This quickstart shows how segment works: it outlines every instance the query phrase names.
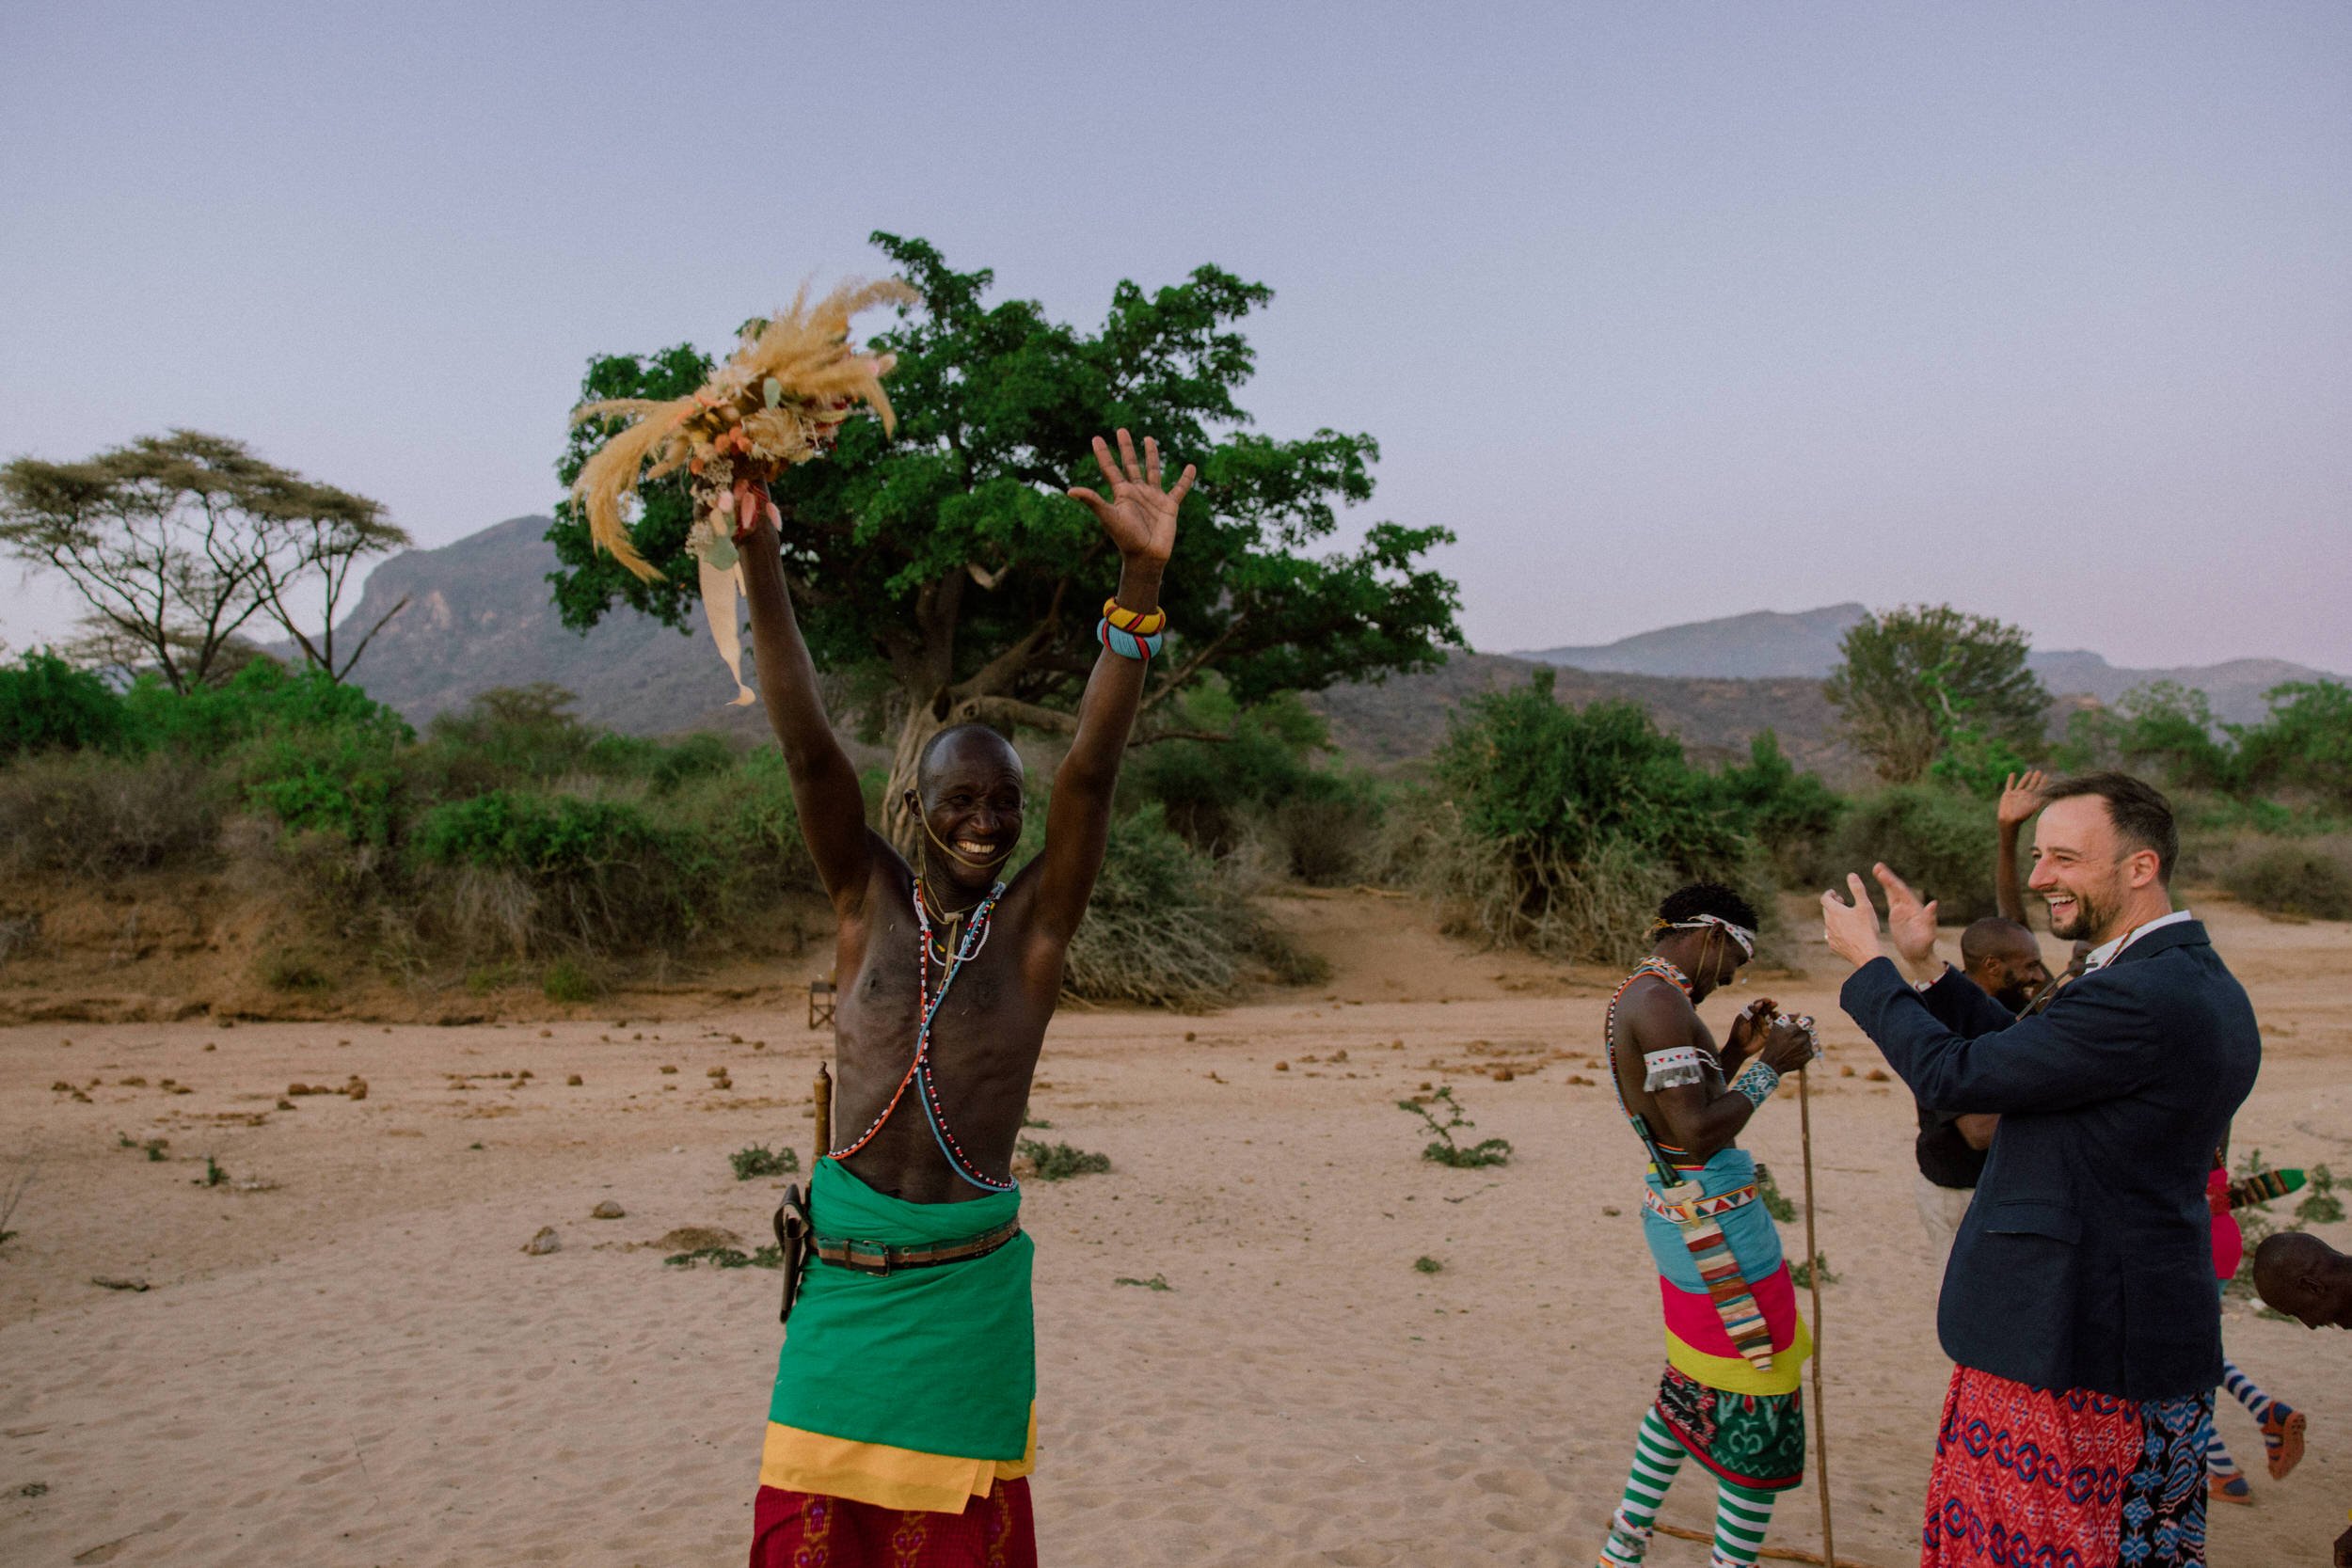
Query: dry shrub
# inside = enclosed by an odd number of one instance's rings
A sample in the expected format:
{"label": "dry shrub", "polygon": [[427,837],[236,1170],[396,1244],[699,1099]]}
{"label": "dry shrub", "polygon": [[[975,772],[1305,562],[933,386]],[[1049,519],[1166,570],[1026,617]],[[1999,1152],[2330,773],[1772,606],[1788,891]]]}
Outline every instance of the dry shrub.
{"label": "dry shrub", "polygon": [[222,816],[222,791],[201,764],[167,752],[123,759],[85,752],[31,755],[0,770],[0,864],[18,872],[53,871],[93,879],[196,860],[214,851]]}
{"label": "dry shrub", "polygon": [[1402,831],[1415,863],[1411,882],[1438,901],[1448,931],[1571,961],[1632,963],[1646,951],[1649,924],[1661,898],[1687,879],[1620,838],[1603,838],[1577,863],[1559,852],[1534,852],[1470,832],[1445,801]]}
{"label": "dry shrub", "polygon": [[1208,859],[1169,830],[1156,801],[1115,823],[1092,899],[1069,950],[1064,984],[1070,994],[1092,1001],[1125,1001],[1195,1010],[1227,1000],[1255,970],[1288,984],[1322,977],[1320,962],[1290,942]]}
{"label": "dry shrub", "polygon": [[2223,874],[2223,887],[2241,901],[2266,912],[2293,917],[2352,921],[2352,841],[2340,837],[2277,843],[2249,854]]}

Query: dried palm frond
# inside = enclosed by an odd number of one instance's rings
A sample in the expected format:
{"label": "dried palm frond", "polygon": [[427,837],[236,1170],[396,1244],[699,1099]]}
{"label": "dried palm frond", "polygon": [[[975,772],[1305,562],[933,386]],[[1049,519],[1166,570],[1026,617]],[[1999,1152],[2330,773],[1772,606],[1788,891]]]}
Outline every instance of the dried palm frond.
{"label": "dried palm frond", "polygon": [[856,313],[881,303],[912,303],[918,297],[907,284],[892,279],[842,285],[811,307],[804,287],[789,309],[746,330],[739,347],[696,392],[675,400],[618,399],[588,404],[575,410],[574,422],[615,418],[630,421],[585,463],[573,489],[587,515],[592,540],[642,579],[662,577],[632,545],[623,517],[624,501],[642,483],[687,467],[696,516],[691,547],[706,563],[725,571],[733,566],[732,535],[739,486],[822,454],[858,404],[872,407],[889,430],[895,420],[881,383],[891,358],[858,354],[849,342],[849,323]]}

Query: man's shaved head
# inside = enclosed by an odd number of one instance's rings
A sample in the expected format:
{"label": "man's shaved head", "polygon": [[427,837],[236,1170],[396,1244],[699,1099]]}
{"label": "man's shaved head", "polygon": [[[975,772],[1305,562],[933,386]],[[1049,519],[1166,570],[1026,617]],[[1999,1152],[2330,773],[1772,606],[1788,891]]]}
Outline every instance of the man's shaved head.
{"label": "man's shaved head", "polygon": [[1009,768],[1016,776],[1025,771],[1016,748],[998,732],[980,722],[961,722],[943,728],[930,737],[918,757],[915,787],[927,801],[935,794],[933,785],[947,768],[971,761]]}
{"label": "man's shaved head", "polygon": [[2352,1327],[2352,1259],[2309,1233],[2288,1231],[2274,1234],[2262,1241],[2254,1255],[2252,1275],[2258,1294],[2266,1305],[2315,1329],[2326,1326]]}
{"label": "man's shaved head", "polygon": [[2011,1012],[2021,1011],[2050,977],[2034,934],[2023,925],[1998,916],[1977,920],[1964,930],[1962,942],[1963,974]]}
{"label": "man's shaved head", "polygon": [[1964,929],[1962,940],[1963,964],[1974,965],[1979,961],[2011,954],[2029,952],[2038,955],[2039,947],[2033,933],[2022,924],[1995,915],[1978,920]]}

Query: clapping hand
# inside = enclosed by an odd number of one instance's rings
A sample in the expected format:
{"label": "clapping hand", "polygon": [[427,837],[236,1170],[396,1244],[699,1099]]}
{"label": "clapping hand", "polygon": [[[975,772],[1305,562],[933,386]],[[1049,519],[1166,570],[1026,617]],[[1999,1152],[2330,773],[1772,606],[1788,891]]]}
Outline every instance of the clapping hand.
{"label": "clapping hand", "polygon": [[1883,954],[1878,916],[1860,876],[1850,873],[1847,879],[1851,903],[1833,889],[1820,895],[1824,920],[1824,935],[1832,950],[1858,968]]}
{"label": "clapping hand", "polygon": [[1146,437],[1140,464],[1127,430],[1117,431],[1119,452],[1116,464],[1107,442],[1098,436],[1092,443],[1097,464],[1113,492],[1108,501],[1091,488],[1073,487],[1067,494],[1089,508],[1124,559],[1165,563],[1171,555],[1180,504],[1197,478],[1196,467],[1188,464],[1173,486],[1163,491],[1160,453],[1155,438]]}
{"label": "clapping hand", "polygon": [[1887,907],[1887,933],[1902,961],[1917,972],[1934,965],[1937,934],[1937,900],[1921,901],[1913,889],[1883,862],[1874,865],[1872,873],[1885,893]]}

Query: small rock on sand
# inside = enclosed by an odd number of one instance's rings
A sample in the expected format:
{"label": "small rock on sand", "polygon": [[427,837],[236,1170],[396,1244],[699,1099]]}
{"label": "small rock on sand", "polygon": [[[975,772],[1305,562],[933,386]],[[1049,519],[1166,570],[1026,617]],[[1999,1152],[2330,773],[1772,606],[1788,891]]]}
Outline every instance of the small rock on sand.
{"label": "small rock on sand", "polygon": [[599,1202],[593,1210],[591,1217],[601,1219],[618,1219],[626,1216],[626,1210],[617,1200],[607,1199]]}
{"label": "small rock on sand", "polygon": [[560,1251],[561,1242],[557,1232],[553,1227],[543,1227],[520,1250],[531,1256],[544,1256]]}

